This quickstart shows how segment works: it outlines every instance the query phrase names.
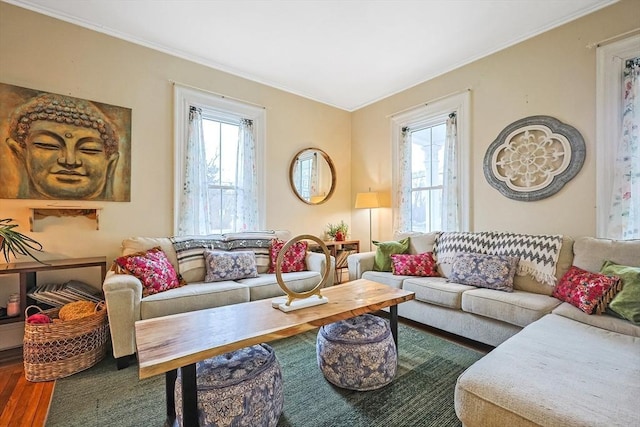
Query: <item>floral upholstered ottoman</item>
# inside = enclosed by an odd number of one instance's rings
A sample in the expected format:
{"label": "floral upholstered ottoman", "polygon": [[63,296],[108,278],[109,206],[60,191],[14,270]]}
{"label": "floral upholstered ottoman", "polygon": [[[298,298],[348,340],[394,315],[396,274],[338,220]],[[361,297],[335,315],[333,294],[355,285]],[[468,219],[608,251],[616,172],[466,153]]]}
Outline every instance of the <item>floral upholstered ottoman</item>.
{"label": "floral upholstered ottoman", "polygon": [[[281,369],[273,350],[268,344],[260,344],[234,351],[199,362],[196,366],[198,413],[199,426],[204,427],[241,426],[276,426],[283,408],[283,385]],[[181,377],[179,371],[175,388],[175,406],[177,423],[182,427],[182,406]]]}
{"label": "floral upholstered ottoman", "polygon": [[374,315],[367,314],[337,322],[321,327],[317,336],[317,356],[318,364],[326,379],[333,384],[339,387],[359,391],[373,390],[389,384],[395,376],[397,369],[397,352],[389,324],[386,320]]}

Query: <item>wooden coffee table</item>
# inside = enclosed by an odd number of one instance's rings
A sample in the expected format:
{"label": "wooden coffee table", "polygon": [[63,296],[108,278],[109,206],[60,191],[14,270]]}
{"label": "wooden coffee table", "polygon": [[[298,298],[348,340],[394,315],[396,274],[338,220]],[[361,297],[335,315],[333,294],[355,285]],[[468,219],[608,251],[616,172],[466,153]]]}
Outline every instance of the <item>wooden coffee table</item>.
{"label": "wooden coffee table", "polygon": [[135,325],[140,379],[162,374],[166,374],[167,417],[171,426],[175,420],[174,391],[177,369],[182,369],[183,427],[198,426],[197,410],[196,363],[211,357],[249,346],[293,336],[334,322],[377,311],[389,307],[392,333],[397,347],[397,304],[414,298],[414,293],[362,279],[323,289],[321,294],[329,299],[329,303],[286,313],[272,307],[271,299],[242,303],[139,321]]}

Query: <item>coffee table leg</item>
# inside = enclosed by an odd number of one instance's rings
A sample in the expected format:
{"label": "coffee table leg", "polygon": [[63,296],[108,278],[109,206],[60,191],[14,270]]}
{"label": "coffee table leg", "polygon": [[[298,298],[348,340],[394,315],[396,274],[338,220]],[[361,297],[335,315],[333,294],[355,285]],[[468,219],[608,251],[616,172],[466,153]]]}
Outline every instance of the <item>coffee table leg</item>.
{"label": "coffee table leg", "polygon": [[390,323],[392,335],[396,346],[396,350],[398,347],[398,309],[397,305],[393,305],[391,306],[390,307]]}
{"label": "coffee table leg", "polygon": [[166,402],[167,424],[169,426],[173,426],[175,419],[175,398],[174,393],[175,387],[175,383],[177,376],[177,371],[176,369],[166,372],[165,377]]}
{"label": "coffee table leg", "polygon": [[199,427],[198,417],[197,398],[196,373],[196,364],[191,364],[181,368],[182,379],[183,417],[183,427]]}

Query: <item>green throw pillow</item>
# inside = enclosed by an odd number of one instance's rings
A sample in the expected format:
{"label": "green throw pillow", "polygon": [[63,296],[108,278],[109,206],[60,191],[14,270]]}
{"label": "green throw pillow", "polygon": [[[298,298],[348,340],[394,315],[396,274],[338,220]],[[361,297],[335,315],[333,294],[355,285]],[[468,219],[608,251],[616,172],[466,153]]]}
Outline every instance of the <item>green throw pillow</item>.
{"label": "green throw pillow", "polygon": [[403,254],[407,252],[409,247],[409,239],[408,237],[399,241],[389,241],[385,242],[373,241],[371,242],[378,247],[377,248],[374,260],[374,271],[378,271],[391,272],[392,270],[391,254]]}
{"label": "green throw pillow", "polygon": [[607,275],[614,275],[620,278],[623,286],[621,291],[617,293],[613,299],[609,304],[608,308],[623,318],[628,320],[637,325],[640,325],[640,267],[623,266],[606,260],[601,269],[601,273]]}

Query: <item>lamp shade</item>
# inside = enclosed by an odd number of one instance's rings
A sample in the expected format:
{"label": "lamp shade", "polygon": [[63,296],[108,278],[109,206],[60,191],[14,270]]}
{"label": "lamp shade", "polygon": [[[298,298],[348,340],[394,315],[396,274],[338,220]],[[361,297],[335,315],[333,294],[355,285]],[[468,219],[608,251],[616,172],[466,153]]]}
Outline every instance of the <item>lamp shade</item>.
{"label": "lamp shade", "polygon": [[377,192],[366,192],[362,193],[357,193],[356,197],[355,206],[356,209],[362,209],[366,208],[370,209],[374,208],[378,208],[381,206],[380,203],[379,196]]}

